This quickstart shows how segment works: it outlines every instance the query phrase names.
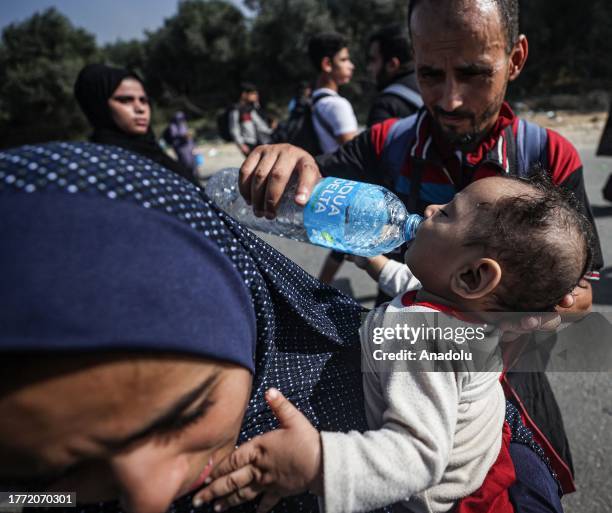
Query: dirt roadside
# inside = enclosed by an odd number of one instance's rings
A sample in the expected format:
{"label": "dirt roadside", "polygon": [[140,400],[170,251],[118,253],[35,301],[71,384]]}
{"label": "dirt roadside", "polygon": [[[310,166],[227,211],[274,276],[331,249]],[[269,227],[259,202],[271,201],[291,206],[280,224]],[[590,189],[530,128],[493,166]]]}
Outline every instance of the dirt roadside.
{"label": "dirt roadside", "polygon": [[[547,112],[531,112],[521,113],[520,116],[527,120],[532,121],[544,127],[555,130],[568,139],[576,146],[595,146],[598,142],[607,118],[607,111],[598,111],[587,113],[580,113],[569,111],[549,111]],[[225,167],[239,167],[244,159],[235,144],[226,142],[222,140],[210,140],[197,145],[196,151],[204,156],[204,163],[200,167],[198,175],[201,179],[205,179],[215,172]]]}

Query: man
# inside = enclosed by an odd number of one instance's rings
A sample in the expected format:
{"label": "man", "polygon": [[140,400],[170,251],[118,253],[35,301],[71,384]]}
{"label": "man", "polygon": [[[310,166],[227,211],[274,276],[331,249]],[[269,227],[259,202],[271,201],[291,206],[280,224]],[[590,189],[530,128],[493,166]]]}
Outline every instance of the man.
{"label": "man", "polygon": [[[350,102],[337,93],[340,86],[348,83],[352,77],[354,66],[350,60],[347,40],[342,35],[333,33],[318,33],[309,41],[308,52],[312,64],[318,73],[316,88],[312,93],[312,121],[321,152],[325,154],[334,152],[342,144],[354,138],[358,132],[358,123]],[[344,254],[332,251],[327,256],[319,276],[320,280],[326,283],[331,283],[344,258]]]}
{"label": "man", "polygon": [[[369,38],[368,59],[368,71],[375,82],[379,93],[375,99],[369,113],[367,123],[368,127],[391,118],[400,118],[407,117],[415,113],[423,104],[418,88],[411,58],[411,50],[408,36],[400,24],[392,24],[377,31]],[[344,260],[346,254],[333,250],[328,256],[318,278],[325,283],[331,283]]]}
{"label": "man", "polygon": [[419,91],[411,57],[410,39],[400,24],[394,24],[382,28],[373,34],[369,40],[368,55],[368,72],[375,81],[379,94],[375,99],[368,116],[367,125],[369,127],[390,118],[400,118],[407,117],[415,113],[423,104]]}
{"label": "man", "polygon": [[241,84],[241,94],[239,103],[229,112],[229,130],[232,138],[242,153],[247,156],[254,147],[261,144],[269,143],[271,135],[273,131],[266,121],[259,104],[259,97],[257,89],[253,84],[246,82]]}
{"label": "man", "polygon": [[[413,212],[430,213],[428,205],[446,203],[473,180],[504,173],[525,174],[534,165],[540,164],[551,173],[553,182],[574,192],[590,222],[595,226],[585,190],[580,158],[574,147],[558,134],[518,119],[504,100],[508,83],[519,77],[528,56],[528,39],[518,31],[518,2],[514,0],[413,0],[410,5],[409,23],[413,44],[416,73],[425,107],[416,114],[403,120],[392,120],[376,125],[333,154],[320,157],[316,161],[306,153],[288,146],[268,147],[246,160],[241,169],[240,191],[259,213],[272,217],[289,178],[295,169],[299,176],[295,199],[298,204],[305,204],[321,175],[330,175],[382,184],[394,190]],[[524,408],[523,413],[534,419],[549,442],[549,454],[567,492],[573,490],[570,455],[559,410],[545,375],[541,374],[510,375],[506,381],[508,395]],[[598,240],[595,240],[596,252],[591,271],[557,309],[562,314],[587,312],[592,306],[592,290],[588,279],[596,279],[603,264]]]}
{"label": "man", "polygon": [[332,153],[342,144],[352,139],[357,135],[358,129],[357,121],[350,102],[338,94],[339,87],[350,82],[353,74],[354,66],[350,59],[347,40],[341,35],[333,32],[316,34],[309,42],[308,54],[312,64],[318,74],[316,81],[315,89],[312,93],[312,102],[313,124],[322,153]]}

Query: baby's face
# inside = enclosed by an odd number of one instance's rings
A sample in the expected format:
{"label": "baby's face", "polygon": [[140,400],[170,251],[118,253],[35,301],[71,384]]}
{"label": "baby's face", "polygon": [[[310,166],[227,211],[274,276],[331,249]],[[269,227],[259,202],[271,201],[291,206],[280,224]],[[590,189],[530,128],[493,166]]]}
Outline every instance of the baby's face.
{"label": "baby's face", "polygon": [[479,207],[487,203],[492,203],[509,194],[525,192],[523,184],[496,177],[477,180],[455,196],[452,201],[444,205],[432,205],[428,210],[429,216],[421,225],[414,240],[410,245],[405,256],[405,261],[413,273],[421,282],[426,290],[443,297],[448,297],[450,293],[450,281],[454,271],[474,260],[482,257],[482,248],[464,246],[464,239],[467,228],[473,223],[479,222],[479,216],[487,215],[487,211]]}

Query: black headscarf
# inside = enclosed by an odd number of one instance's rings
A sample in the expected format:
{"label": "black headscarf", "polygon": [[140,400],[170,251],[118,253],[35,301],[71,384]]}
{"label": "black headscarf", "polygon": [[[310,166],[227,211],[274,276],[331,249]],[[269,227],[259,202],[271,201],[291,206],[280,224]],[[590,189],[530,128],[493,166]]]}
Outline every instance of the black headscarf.
{"label": "black headscarf", "polygon": [[120,129],[113,120],[108,104],[108,100],[123,80],[127,78],[135,79],[144,85],[140,77],[134,72],[124,69],[111,67],[101,64],[92,64],[84,67],[77,78],[74,89],[77,101],[94,130],[90,138],[93,142],[118,146],[146,157],[187,179],[194,182],[192,171],[167,155],[158,144],[154,133],[150,125],[146,134],[138,135],[129,134]]}

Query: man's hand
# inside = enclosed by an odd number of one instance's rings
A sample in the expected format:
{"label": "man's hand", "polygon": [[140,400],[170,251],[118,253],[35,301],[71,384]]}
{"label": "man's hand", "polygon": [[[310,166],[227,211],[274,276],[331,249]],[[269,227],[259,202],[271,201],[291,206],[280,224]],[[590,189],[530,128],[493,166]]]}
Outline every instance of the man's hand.
{"label": "man's hand", "polygon": [[556,307],[556,310],[561,316],[564,321],[578,320],[586,315],[591,311],[593,298],[592,293],[592,287],[589,280],[582,278],[569,296],[572,298],[572,302],[565,301]]}
{"label": "man's hand", "polygon": [[309,491],[322,496],[322,453],[320,435],[304,415],[300,412],[276,389],[269,389],[266,394],[266,400],[281,425],[278,429],[255,438],[240,446],[214,469],[211,475],[213,482],[195,496],[193,502],[195,506],[221,498],[215,505],[215,511],[223,511],[230,507],[252,500],[264,491],[257,513],[267,512],[283,497]]}
{"label": "man's hand", "polygon": [[575,304],[575,298],[573,293],[564,295],[555,312],[545,313],[541,313],[537,315],[526,315],[515,321],[502,321],[499,326],[503,333],[502,338],[503,342],[510,342],[525,334],[531,333],[535,331],[555,331],[563,321],[559,311],[572,311]]}
{"label": "man's hand", "polygon": [[313,157],[303,149],[287,144],[257,146],[250,154],[240,168],[239,189],[246,202],[252,206],[256,216],[265,216],[270,219],[274,218],[282,195],[293,173],[297,173],[298,177],[295,202],[302,206],[306,204],[316,183],[322,178],[319,169]]}

